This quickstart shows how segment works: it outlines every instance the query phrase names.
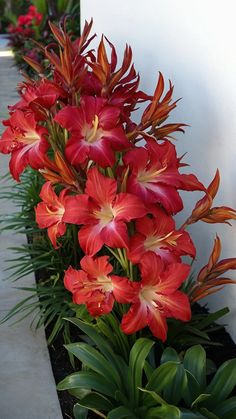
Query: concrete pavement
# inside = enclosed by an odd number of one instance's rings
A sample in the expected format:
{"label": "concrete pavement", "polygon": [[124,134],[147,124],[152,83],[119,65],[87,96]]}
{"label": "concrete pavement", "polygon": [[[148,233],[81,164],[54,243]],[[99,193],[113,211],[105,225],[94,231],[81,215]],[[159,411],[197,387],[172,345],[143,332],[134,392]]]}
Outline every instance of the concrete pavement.
{"label": "concrete pavement", "polygon": [[[8,322],[0,326],[0,419],[63,419],[56,391],[55,383],[51,368],[45,336],[43,328],[36,332],[30,328],[33,315],[11,327]],[[20,245],[26,240],[23,236],[12,231],[5,231],[0,234],[0,318],[27,294],[12,288],[16,286],[31,286],[34,282],[34,278],[31,274],[15,284],[5,280],[8,275],[4,270],[7,266],[5,260],[13,256],[7,247]],[[17,101],[16,85],[20,80],[20,76],[14,64],[13,58],[3,52],[7,50],[6,41],[0,37],[0,120],[5,119],[7,115],[7,106]],[[0,201],[0,215],[9,214],[15,210],[12,202],[6,202]],[[0,154],[0,176],[8,172],[8,156]],[[6,183],[0,178],[0,188]]]}

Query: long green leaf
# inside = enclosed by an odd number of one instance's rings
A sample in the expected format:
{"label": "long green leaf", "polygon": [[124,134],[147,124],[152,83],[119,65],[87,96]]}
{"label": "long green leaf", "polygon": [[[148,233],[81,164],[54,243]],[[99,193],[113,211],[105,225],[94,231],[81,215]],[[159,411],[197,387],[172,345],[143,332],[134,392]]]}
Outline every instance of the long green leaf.
{"label": "long green leaf", "polygon": [[215,408],[212,409],[214,413],[216,413],[223,419],[229,419],[236,418],[236,396],[234,396],[216,405]]}
{"label": "long green leaf", "polygon": [[189,371],[195,378],[198,382],[200,386],[200,391],[203,392],[205,391],[206,383],[206,353],[202,346],[198,345],[195,345],[187,350],[185,354],[183,364],[185,369]]}
{"label": "long green leaf", "polygon": [[177,407],[169,405],[162,405],[162,406],[149,409],[149,410],[145,418],[146,419],[180,419],[181,415],[180,411]]}
{"label": "long green leaf", "polygon": [[142,378],[145,360],[149,353],[154,343],[154,342],[145,338],[141,338],[136,341],[131,350],[129,360],[128,379],[130,387],[130,391],[131,399],[134,405],[138,405],[139,396],[139,392],[138,388],[142,386]]}
{"label": "long green leaf", "polygon": [[129,419],[138,419],[136,415],[126,407],[125,406],[121,406],[114,409],[108,413],[107,419]]}
{"label": "long green leaf", "polygon": [[74,419],[87,419],[88,415],[88,409],[82,407],[78,404],[75,404],[73,410]]}
{"label": "long green leaf", "polygon": [[92,392],[91,392],[80,400],[79,404],[84,407],[85,407],[89,409],[95,409],[99,411],[103,411],[107,412],[111,411],[115,407],[111,402],[109,399],[98,393]]}
{"label": "long green leaf", "polygon": [[211,382],[208,386],[206,392],[212,394],[212,399],[207,402],[207,406],[211,406],[213,407],[218,403],[226,399],[230,394],[236,385],[236,359],[232,359],[227,361],[221,365]]}
{"label": "long green leaf", "polygon": [[106,379],[100,375],[92,372],[86,371],[82,371],[80,372],[74,373],[68,376],[60,382],[57,386],[58,391],[80,388],[82,389],[93,390],[97,392],[104,394],[113,398],[116,390],[116,386],[112,384]]}
{"label": "long green leaf", "polygon": [[112,383],[117,386],[117,389],[120,388],[121,382],[120,375],[112,364],[108,362],[104,356],[94,348],[90,345],[85,343],[74,343],[67,345],[65,345],[66,349],[81,361],[85,365],[104,377]]}
{"label": "long green leaf", "polygon": [[162,391],[165,387],[171,384],[171,382],[176,374],[178,367],[179,363],[177,362],[170,361],[164,364],[163,364],[155,370],[154,371],[146,387],[147,390],[152,390],[158,393]]}

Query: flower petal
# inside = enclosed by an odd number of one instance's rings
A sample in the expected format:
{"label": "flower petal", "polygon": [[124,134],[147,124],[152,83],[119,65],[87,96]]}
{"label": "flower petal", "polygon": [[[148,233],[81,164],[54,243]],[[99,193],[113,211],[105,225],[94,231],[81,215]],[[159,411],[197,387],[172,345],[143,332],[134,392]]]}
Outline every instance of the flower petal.
{"label": "flower petal", "polygon": [[136,303],[132,305],[127,313],[123,316],[121,324],[121,328],[123,332],[127,334],[131,334],[136,332],[139,330],[143,329],[147,324],[147,309],[145,305],[146,304],[141,304],[140,302],[136,302]]}

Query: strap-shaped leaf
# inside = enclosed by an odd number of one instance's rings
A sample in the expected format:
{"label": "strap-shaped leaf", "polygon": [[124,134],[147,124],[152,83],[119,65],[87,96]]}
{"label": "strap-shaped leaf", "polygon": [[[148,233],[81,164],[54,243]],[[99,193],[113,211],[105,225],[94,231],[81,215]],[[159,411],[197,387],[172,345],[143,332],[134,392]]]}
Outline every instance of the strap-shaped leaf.
{"label": "strap-shaped leaf", "polygon": [[216,406],[213,410],[213,412],[217,413],[222,419],[229,419],[236,418],[236,396],[234,396],[224,401],[217,405]]}
{"label": "strap-shaped leaf", "polygon": [[180,419],[203,419],[206,417],[204,416],[198,412],[194,413],[196,412],[191,412],[190,410],[184,409],[180,409],[181,413]]}
{"label": "strap-shaped leaf", "polygon": [[[76,318],[67,318],[66,320],[70,321],[72,323],[81,329],[95,344],[101,353],[109,360],[112,365],[116,366],[117,369],[119,369],[121,363],[119,358],[114,352],[109,344],[105,338],[98,333],[95,326],[88,323],[82,321]],[[122,372],[125,373],[124,369],[124,365],[122,365]]]}
{"label": "strap-shaped leaf", "polygon": [[100,374],[108,380],[119,388],[121,384],[120,376],[116,369],[114,365],[107,361],[105,357],[97,350],[91,346],[85,343],[73,343],[68,345],[65,345],[66,349],[80,360],[83,364]]}
{"label": "strap-shaped leaf", "polygon": [[201,393],[200,385],[194,376],[187,370],[185,370],[187,378],[187,385],[184,390],[183,394],[183,398],[187,406],[190,407],[191,405],[197,398]]}
{"label": "strap-shaped leaf", "polygon": [[163,364],[156,369],[151,376],[151,377],[147,384],[146,389],[149,390],[153,390],[158,393],[159,393],[166,387],[171,384],[171,382],[173,379],[177,371],[179,363],[171,361],[168,362],[164,364]]}
{"label": "strap-shaped leaf", "polygon": [[87,371],[82,371],[80,372],[74,373],[68,376],[57,385],[57,390],[66,390],[79,388],[91,390],[91,389],[111,397],[115,397],[114,396],[116,389],[116,385],[111,383],[102,376],[96,373]]}
{"label": "strap-shaped leaf", "polygon": [[162,405],[162,406],[149,409],[149,410],[145,418],[146,419],[180,419],[181,415],[181,413],[179,409],[177,407],[169,405],[165,404],[167,405]]}
{"label": "strap-shaped leaf", "polygon": [[201,392],[205,392],[206,384],[206,353],[202,346],[200,345],[195,345],[187,350],[183,360],[184,368],[187,370],[193,375],[198,382],[200,386],[200,390]]}
{"label": "strap-shaped leaf", "polygon": [[104,396],[100,394],[95,392],[91,392],[91,393],[82,398],[79,403],[80,406],[90,409],[95,409],[99,411],[103,411],[108,412],[115,408],[114,407],[114,406],[109,399]]}
{"label": "strap-shaped leaf", "polygon": [[160,364],[163,364],[169,361],[180,362],[180,359],[178,353],[171,347],[169,347],[164,350],[162,355],[161,357]]}
{"label": "strap-shaped leaf", "polygon": [[74,419],[87,419],[88,415],[88,409],[81,407],[78,403],[74,405],[73,411]]}
{"label": "strap-shaped leaf", "polygon": [[226,399],[230,394],[236,385],[236,359],[232,359],[227,361],[221,365],[211,382],[208,386],[206,392],[212,394],[212,400],[209,401],[209,405],[214,407],[217,403],[222,401]]}
{"label": "strap-shaped leaf", "polygon": [[131,411],[126,407],[125,406],[121,406],[114,409],[108,413],[107,419],[138,419],[138,417]]}
{"label": "strap-shaped leaf", "polygon": [[177,365],[177,370],[175,375],[172,380],[170,385],[166,386],[164,390],[163,391],[163,396],[166,401],[170,404],[177,406],[182,397],[188,382],[186,373],[184,368],[182,364]]}
{"label": "strap-shaped leaf", "polygon": [[131,398],[136,406],[139,398],[139,392],[138,388],[142,386],[142,378],[144,367],[145,360],[149,353],[154,342],[148,339],[144,338],[139,338],[135,343],[132,348],[130,352],[129,362],[128,379],[130,386],[130,390]]}
{"label": "strap-shaped leaf", "polygon": [[202,413],[205,418],[212,419],[220,419],[220,417],[207,409],[208,408],[203,407],[205,408],[200,408],[200,412]]}

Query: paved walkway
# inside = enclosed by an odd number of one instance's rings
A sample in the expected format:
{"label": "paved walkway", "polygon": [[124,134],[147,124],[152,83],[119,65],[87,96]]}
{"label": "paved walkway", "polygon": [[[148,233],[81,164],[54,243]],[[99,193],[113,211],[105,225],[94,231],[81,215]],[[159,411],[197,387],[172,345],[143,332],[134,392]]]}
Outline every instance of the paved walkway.
{"label": "paved walkway", "polygon": [[[13,326],[6,324],[0,325],[0,419],[63,419],[57,395],[45,338],[44,330],[35,331],[30,328],[32,317],[28,318]],[[33,276],[28,276],[16,284],[12,284],[8,281],[4,281],[7,275],[4,269],[7,265],[4,260],[11,258],[13,254],[6,248],[21,244],[25,240],[23,236],[10,231],[5,231],[0,234],[0,318],[22,298],[19,292],[13,288],[14,285],[21,286],[31,286],[34,282]],[[4,56],[3,52],[6,48],[6,42],[0,36],[0,120],[5,119],[7,115],[7,105],[17,102],[16,86],[20,79],[12,57]],[[14,212],[13,203],[0,201],[0,214],[2,215]],[[0,177],[8,171],[8,156],[0,155]],[[0,179],[0,188],[5,182]]]}

